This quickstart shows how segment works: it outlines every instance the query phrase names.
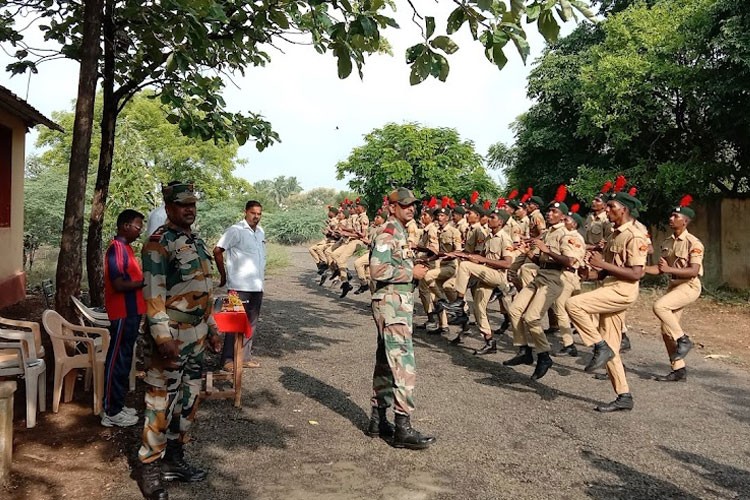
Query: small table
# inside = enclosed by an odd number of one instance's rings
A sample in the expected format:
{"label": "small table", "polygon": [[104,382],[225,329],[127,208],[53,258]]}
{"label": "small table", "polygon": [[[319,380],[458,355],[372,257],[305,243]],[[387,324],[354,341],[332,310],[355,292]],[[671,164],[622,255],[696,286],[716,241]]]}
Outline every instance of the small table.
{"label": "small table", "polygon": [[[220,312],[213,315],[219,330],[225,334],[234,336],[234,374],[206,372],[206,388],[202,395],[203,399],[227,399],[234,398],[234,407],[241,408],[241,392],[243,365],[243,339],[251,339],[253,332],[245,311],[241,312]],[[228,390],[215,390],[213,382],[217,380],[233,380],[233,388]]]}

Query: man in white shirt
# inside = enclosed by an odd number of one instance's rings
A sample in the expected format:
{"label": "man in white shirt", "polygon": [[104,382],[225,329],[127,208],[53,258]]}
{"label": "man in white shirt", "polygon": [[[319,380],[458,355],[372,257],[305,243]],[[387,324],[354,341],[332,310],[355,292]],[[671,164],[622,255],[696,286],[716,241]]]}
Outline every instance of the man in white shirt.
{"label": "man in white shirt", "polygon": [[[265,244],[265,235],[263,229],[258,225],[262,216],[262,205],[257,201],[251,200],[246,203],[244,219],[227,229],[221,237],[213,251],[220,278],[219,287],[226,285],[228,290],[237,292],[243,303],[247,315],[253,329],[253,337],[244,345],[243,367],[256,368],[260,366],[259,362],[251,360],[252,339],[255,338],[257,322],[262,302],[264,277],[266,261]],[[224,370],[233,371],[234,339],[229,336],[225,339],[222,359]]]}

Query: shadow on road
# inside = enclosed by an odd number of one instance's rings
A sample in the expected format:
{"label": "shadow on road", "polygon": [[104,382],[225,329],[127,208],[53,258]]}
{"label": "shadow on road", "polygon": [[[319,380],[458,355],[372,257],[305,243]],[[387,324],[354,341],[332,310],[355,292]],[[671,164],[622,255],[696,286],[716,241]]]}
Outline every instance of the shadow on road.
{"label": "shadow on road", "polygon": [[641,472],[631,467],[593,452],[584,450],[581,455],[598,469],[606,473],[617,475],[620,479],[620,483],[610,484],[598,481],[587,482],[586,493],[594,499],[609,500],[641,500],[664,499],[697,500],[701,497],[695,496],[669,482],[647,473]]}
{"label": "shadow on road", "polygon": [[281,374],[280,381],[287,390],[299,393],[318,402],[347,419],[358,429],[365,429],[369,418],[365,411],[351,400],[349,394],[310,375],[288,366],[280,367]]}
{"label": "shadow on road", "polygon": [[746,469],[742,469],[729,465],[720,463],[704,456],[689,452],[676,450],[671,449],[660,445],[659,448],[676,459],[684,462],[689,470],[705,479],[714,483],[718,486],[734,492],[738,494],[737,498],[743,498],[750,490],[750,471]]}

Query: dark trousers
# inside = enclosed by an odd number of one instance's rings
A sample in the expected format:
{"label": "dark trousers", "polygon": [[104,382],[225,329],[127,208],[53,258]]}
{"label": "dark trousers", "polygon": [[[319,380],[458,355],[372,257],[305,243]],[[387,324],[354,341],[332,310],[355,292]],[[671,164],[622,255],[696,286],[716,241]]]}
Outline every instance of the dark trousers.
{"label": "dark trousers", "polygon": [[[252,292],[236,291],[243,304],[245,311],[253,330],[253,335],[250,339],[245,341],[243,349],[243,361],[250,361],[253,340],[257,333],[256,329],[261,307],[263,296],[263,292]],[[234,335],[226,335],[224,342],[222,357],[222,363],[233,360],[234,356],[234,348],[235,342]]]}
{"label": "dark trousers", "polygon": [[104,386],[104,410],[109,417],[118,414],[123,408],[125,395],[129,385],[129,375],[131,370],[134,347],[138,336],[141,316],[137,315],[119,319],[111,320],[109,328],[110,336],[110,342],[105,363]]}

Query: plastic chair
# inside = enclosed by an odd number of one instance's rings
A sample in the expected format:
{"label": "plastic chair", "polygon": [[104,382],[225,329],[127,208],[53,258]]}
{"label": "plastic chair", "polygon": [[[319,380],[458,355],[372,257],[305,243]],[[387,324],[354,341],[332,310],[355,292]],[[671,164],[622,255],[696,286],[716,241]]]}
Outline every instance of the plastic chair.
{"label": "plastic chair", "polygon": [[[0,377],[21,375],[25,379],[26,395],[26,428],[35,428],[37,417],[37,408],[41,412],[46,411],[46,365],[44,359],[44,351],[41,345],[40,327],[38,323],[8,319],[0,317]],[[11,329],[2,327],[13,327]]]}
{"label": "plastic chair", "polygon": [[[54,310],[45,310],[42,317],[42,322],[52,342],[55,360],[55,368],[52,405],[53,412],[58,413],[59,405],[64,381],[64,403],[72,400],[74,386],[78,369],[91,369],[93,374],[93,389],[94,395],[93,410],[96,415],[101,414],[104,385],[104,365],[110,340],[109,331],[103,328],[74,325],[67,321]],[[96,340],[101,340],[101,349],[97,344]]]}
{"label": "plastic chair", "polygon": [[[107,312],[93,309],[85,305],[82,301],[71,295],[71,300],[76,308],[81,325],[108,328],[110,324]],[[134,351],[129,378],[129,391],[132,392],[135,390],[136,382],[136,357]],[[90,379],[87,374],[86,383],[86,388],[88,388]]]}

